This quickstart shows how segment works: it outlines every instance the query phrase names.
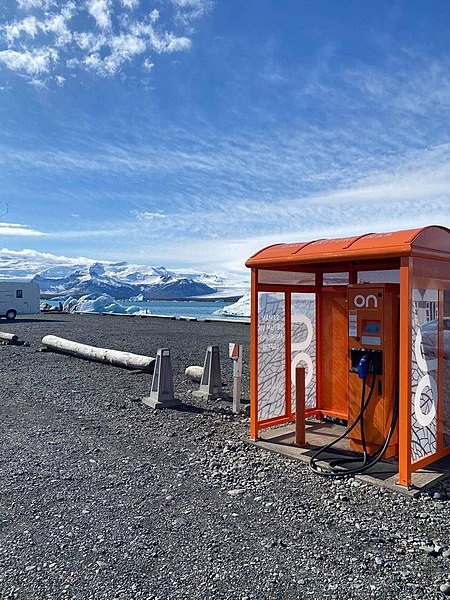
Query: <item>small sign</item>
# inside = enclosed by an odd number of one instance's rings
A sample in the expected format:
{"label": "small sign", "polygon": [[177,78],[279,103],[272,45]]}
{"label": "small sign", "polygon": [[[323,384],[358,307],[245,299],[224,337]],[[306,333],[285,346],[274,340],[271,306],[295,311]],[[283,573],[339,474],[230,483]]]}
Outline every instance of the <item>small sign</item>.
{"label": "small sign", "polygon": [[240,347],[242,347],[238,344],[233,343],[229,343],[229,357],[234,360],[238,360],[239,359],[240,351]]}
{"label": "small sign", "polygon": [[349,337],[357,337],[357,327],[356,323],[349,323]]}

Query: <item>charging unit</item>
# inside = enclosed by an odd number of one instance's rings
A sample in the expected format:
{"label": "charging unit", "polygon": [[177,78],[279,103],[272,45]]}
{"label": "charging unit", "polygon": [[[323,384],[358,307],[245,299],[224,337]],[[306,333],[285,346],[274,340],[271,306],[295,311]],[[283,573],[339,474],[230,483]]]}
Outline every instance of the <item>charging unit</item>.
{"label": "charging unit", "polygon": [[[351,237],[272,245],[255,253],[245,264],[251,269],[250,417],[250,438],[256,441],[264,429],[296,423],[295,434],[288,429],[282,440],[305,440],[312,467],[322,474],[341,476],[365,471],[382,459],[398,458],[398,484],[410,487],[414,473],[450,453],[450,340],[445,325],[450,321],[450,229],[438,225],[403,231],[365,234]],[[332,449],[342,454],[323,469],[316,461]],[[303,379],[299,386],[299,372]]]}
{"label": "charging unit", "polygon": [[[364,413],[364,430],[366,446],[370,454],[376,452],[383,444],[388,434],[394,409],[395,391],[398,379],[398,339],[399,285],[389,284],[375,286],[364,284],[348,286],[348,353],[349,357],[348,420],[351,424],[356,420],[361,408],[362,387],[364,379],[358,376],[358,367],[365,356],[368,366],[366,387],[370,390],[373,385],[372,396]],[[350,449],[362,452],[361,427],[359,423],[350,434]],[[398,455],[398,433],[394,432],[385,454],[386,458]]]}

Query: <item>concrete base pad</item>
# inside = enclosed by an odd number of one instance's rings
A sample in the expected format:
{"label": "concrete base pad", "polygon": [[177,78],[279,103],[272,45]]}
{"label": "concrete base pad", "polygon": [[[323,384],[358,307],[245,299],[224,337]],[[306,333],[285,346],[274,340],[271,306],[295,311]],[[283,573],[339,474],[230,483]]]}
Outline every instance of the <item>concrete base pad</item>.
{"label": "concrete base pad", "polygon": [[[248,442],[258,447],[290,457],[308,463],[315,451],[329,443],[332,439],[337,437],[344,431],[344,427],[335,423],[312,421],[308,420],[306,426],[306,439],[307,443],[305,447],[299,447],[294,444],[295,425],[287,425],[262,431],[257,441],[248,440]],[[398,463],[396,459],[383,460],[363,474],[354,476],[356,479],[369,484],[401,493],[412,497],[427,489],[436,485],[439,481],[450,477],[450,455],[412,474],[412,487],[408,489],[397,484],[398,478]],[[350,451],[348,440],[344,439],[336,445],[335,450],[323,453],[323,460],[318,462],[319,466],[326,466],[328,460],[357,455]]]}
{"label": "concrete base pad", "polygon": [[152,408],[158,409],[167,408],[172,408],[181,406],[181,402],[175,399],[171,401],[160,402],[149,397],[144,397],[142,400],[143,403]]}

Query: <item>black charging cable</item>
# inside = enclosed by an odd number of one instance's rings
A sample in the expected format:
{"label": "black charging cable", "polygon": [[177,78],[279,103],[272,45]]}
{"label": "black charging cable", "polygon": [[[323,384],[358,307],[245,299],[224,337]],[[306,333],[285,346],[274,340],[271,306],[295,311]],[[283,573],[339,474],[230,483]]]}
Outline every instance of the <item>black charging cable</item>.
{"label": "black charging cable", "polygon": [[[316,474],[324,476],[328,476],[341,477],[359,473],[362,469],[366,470],[370,456],[367,451],[364,428],[364,415],[371,400],[375,388],[376,380],[376,376],[373,361],[368,360],[368,372],[372,374],[372,380],[367,399],[365,396],[367,377],[367,373],[362,379],[363,383],[361,398],[361,406],[360,411],[353,423],[339,436],[326,445],[315,452],[311,458],[309,465],[310,470]],[[346,437],[361,422],[361,440],[363,448],[363,457],[337,459],[328,464],[329,471],[325,471],[316,464],[320,455],[336,445],[340,441]],[[337,468],[344,463],[352,463],[354,462],[362,463],[360,466],[353,469]]]}

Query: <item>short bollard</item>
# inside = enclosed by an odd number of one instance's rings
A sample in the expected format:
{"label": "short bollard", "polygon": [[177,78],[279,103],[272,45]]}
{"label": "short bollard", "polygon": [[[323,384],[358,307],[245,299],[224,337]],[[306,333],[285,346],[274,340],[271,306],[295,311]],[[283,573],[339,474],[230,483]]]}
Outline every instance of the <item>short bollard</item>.
{"label": "short bollard", "polygon": [[229,355],[233,362],[233,413],[236,414],[240,413],[241,403],[242,370],[242,364],[243,346],[235,343],[229,343]]}
{"label": "short bollard", "polygon": [[216,399],[226,397],[222,390],[222,383],[220,361],[220,352],[218,346],[208,346],[205,357],[204,367],[199,390],[193,392],[193,396],[208,399]]}
{"label": "short bollard", "polygon": [[295,374],[296,387],[295,398],[295,405],[296,409],[295,418],[295,438],[294,443],[298,446],[305,446],[306,442],[305,431],[305,379],[306,369],[303,367],[297,367]]}
{"label": "short bollard", "polygon": [[142,402],[153,408],[164,408],[177,406],[181,403],[175,399],[174,394],[170,351],[168,348],[158,349],[152,381],[150,396],[143,398]]}

